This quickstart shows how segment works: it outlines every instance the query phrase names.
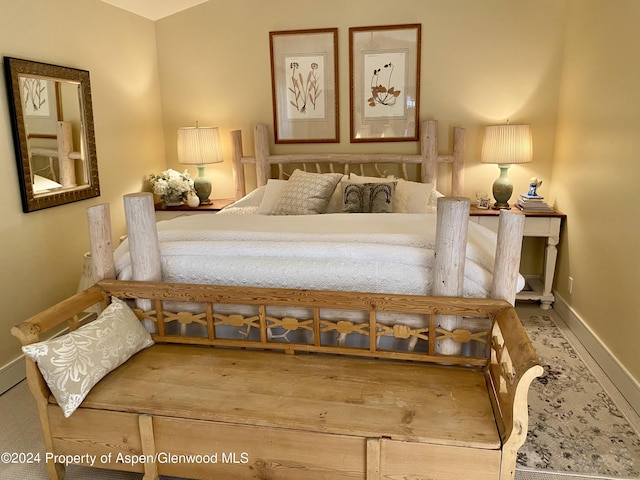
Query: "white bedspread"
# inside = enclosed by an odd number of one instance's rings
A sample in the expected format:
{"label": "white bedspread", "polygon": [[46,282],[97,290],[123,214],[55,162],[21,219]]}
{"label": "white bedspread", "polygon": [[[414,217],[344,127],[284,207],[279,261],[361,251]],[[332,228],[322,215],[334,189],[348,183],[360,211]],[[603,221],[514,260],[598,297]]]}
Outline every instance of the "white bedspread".
{"label": "white bedspread", "polygon": [[[228,214],[185,216],[157,223],[161,254],[163,282],[195,283],[389,293],[431,294],[436,224],[436,214],[337,214],[298,216]],[[465,268],[464,297],[488,297],[491,285],[496,237],[494,233],[474,223],[470,223]],[[115,250],[117,278],[132,279],[127,240]],[[524,280],[520,277],[518,289],[524,288]]]}

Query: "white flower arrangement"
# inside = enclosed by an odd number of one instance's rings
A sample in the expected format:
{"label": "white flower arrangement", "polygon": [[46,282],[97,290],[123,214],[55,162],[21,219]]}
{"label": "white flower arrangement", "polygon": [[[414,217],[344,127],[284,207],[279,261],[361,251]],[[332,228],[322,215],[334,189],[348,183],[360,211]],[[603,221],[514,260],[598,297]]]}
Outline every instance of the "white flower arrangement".
{"label": "white flower arrangement", "polygon": [[151,183],[153,191],[164,203],[168,203],[171,199],[178,198],[182,200],[186,199],[189,193],[195,193],[194,183],[186,170],[182,173],[172,169],[168,169],[158,175],[154,174],[147,175],[147,180]]}

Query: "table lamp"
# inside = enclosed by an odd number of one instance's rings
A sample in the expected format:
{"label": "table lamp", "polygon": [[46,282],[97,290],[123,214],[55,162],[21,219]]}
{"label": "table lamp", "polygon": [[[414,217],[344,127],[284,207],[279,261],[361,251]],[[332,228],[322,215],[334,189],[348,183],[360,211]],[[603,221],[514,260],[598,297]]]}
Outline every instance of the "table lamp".
{"label": "table lamp", "polygon": [[504,124],[486,127],[482,150],[481,159],[482,163],[492,163],[497,164],[500,170],[500,175],[493,185],[493,195],[496,201],[492,208],[497,209],[510,209],[509,200],[513,191],[513,185],[507,174],[509,167],[513,164],[531,162],[533,152],[530,125],[520,125]]}
{"label": "table lamp", "polygon": [[218,127],[182,127],[177,130],[177,145],[178,159],[179,163],[195,165],[198,170],[198,175],[194,180],[194,186],[201,205],[211,204],[211,200],[209,199],[212,189],[211,181],[205,175],[204,169],[206,164],[219,163],[223,161]]}

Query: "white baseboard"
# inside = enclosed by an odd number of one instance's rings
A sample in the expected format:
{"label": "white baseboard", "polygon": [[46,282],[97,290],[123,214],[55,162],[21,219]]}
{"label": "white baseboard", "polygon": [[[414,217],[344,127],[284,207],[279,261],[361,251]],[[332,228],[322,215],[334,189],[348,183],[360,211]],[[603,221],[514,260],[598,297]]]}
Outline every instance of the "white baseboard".
{"label": "white baseboard", "polygon": [[24,379],[26,375],[24,356],[21,356],[6,364],[0,368],[0,394],[5,392]]}
{"label": "white baseboard", "polygon": [[640,384],[620,362],[616,357],[576,312],[567,303],[558,293],[554,292],[555,300],[553,307],[572,332],[584,346],[596,362],[609,378],[636,413],[640,415]]}

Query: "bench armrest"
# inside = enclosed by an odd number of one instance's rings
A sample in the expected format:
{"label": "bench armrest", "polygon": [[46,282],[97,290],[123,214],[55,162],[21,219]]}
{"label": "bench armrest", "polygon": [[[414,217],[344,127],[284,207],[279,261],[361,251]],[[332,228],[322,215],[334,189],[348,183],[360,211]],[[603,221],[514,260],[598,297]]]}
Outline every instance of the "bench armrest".
{"label": "bench armrest", "polygon": [[524,328],[514,308],[510,307],[503,310],[496,315],[492,331],[490,364],[487,370],[487,380],[493,403],[496,419],[503,444],[503,465],[514,466],[510,471],[501,472],[501,480],[514,479],[517,452],[526,439],[528,427],[528,392],[532,381],[544,373],[538,357]]}
{"label": "bench armrest", "polygon": [[66,323],[71,330],[75,330],[79,325],[79,314],[97,304],[101,304],[104,308],[108,303],[109,299],[104,290],[97,286],[93,286],[64,300],[49,308],[14,326],[11,330],[12,335],[18,338],[23,345],[31,344],[39,341],[42,335],[55,329]]}

